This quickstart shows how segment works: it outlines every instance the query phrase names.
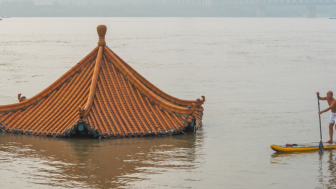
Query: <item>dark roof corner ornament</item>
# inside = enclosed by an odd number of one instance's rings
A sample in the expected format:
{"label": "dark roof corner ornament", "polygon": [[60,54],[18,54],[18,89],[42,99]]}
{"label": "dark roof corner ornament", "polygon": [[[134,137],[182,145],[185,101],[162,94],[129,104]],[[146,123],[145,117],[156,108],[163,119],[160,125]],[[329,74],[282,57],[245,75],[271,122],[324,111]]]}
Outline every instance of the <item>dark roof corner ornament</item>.
{"label": "dark roof corner ornament", "polygon": [[98,36],[99,34],[99,39],[98,46],[106,46],[105,37],[107,29],[108,28],[104,25],[99,25],[97,28]]}

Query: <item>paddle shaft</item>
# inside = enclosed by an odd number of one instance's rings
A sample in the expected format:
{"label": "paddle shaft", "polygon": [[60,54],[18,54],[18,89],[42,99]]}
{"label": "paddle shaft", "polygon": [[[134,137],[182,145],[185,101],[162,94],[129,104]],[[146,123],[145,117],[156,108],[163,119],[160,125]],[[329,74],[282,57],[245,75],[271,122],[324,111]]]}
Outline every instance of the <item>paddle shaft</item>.
{"label": "paddle shaft", "polygon": [[[319,113],[319,118],[320,132],[320,138],[322,142],[322,137],[321,124],[321,117]],[[319,95],[317,95],[318,103],[318,110],[320,113],[320,108]]]}

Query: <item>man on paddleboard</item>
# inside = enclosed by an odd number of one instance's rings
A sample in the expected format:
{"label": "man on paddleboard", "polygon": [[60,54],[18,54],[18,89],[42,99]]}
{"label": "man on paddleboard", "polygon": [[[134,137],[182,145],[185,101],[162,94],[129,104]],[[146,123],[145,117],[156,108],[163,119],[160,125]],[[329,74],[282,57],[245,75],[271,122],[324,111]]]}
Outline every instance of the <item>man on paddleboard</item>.
{"label": "man on paddleboard", "polygon": [[[326,142],[328,143],[332,143],[333,141],[333,127],[335,123],[336,119],[336,101],[333,97],[333,93],[332,91],[328,91],[326,97],[319,97],[320,100],[327,100],[329,107],[326,109],[317,113],[321,114],[330,110],[331,110],[331,113],[329,123],[329,130],[330,140]],[[319,92],[315,93],[319,96]]]}

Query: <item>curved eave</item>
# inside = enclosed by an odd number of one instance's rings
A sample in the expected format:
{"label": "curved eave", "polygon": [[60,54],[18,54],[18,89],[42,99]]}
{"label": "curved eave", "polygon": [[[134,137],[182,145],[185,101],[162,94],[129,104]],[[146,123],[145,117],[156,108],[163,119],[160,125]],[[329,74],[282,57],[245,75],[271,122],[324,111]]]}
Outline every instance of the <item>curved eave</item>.
{"label": "curved eave", "polygon": [[122,65],[128,69],[130,73],[131,73],[141,82],[148,88],[161,97],[169,101],[178,105],[186,106],[190,106],[194,103],[197,107],[198,106],[202,105],[205,101],[205,97],[203,96],[202,95],[202,100],[185,100],[179,99],[168,94],[164,92],[158,88],[146,79],[140,74],[130,66],[122,59],[115,53],[111,50],[112,49],[107,48],[119,61]]}
{"label": "curved eave", "polygon": [[191,114],[195,111],[196,107],[196,103],[192,103],[192,107],[188,108],[179,106],[170,102],[165,100],[156,94],[151,90],[149,89],[139,80],[129,71],[129,69],[124,66],[111,50],[106,50],[105,48],[104,53],[107,57],[108,56],[114,64],[125,77],[133,84],[146,96],[150,99],[152,103],[154,103],[162,108],[176,113],[185,114]]}
{"label": "curved eave", "polygon": [[19,109],[24,108],[30,105],[38,102],[43,98],[47,96],[53,91],[56,89],[64,82],[73,75],[83,66],[84,66],[88,59],[89,60],[93,58],[93,57],[97,55],[97,53],[98,47],[97,47],[91,52],[83,59],[77,64],[68,71],[52,84],[41,92],[34,96],[35,97],[30,98],[26,101],[18,103],[8,105],[4,105],[0,106],[0,112],[10,111]]}
{"label": "curved eave", "polygon": [[79,121],[81,121],[78,110],[85,106],[89,94],[92,75],[94,71],[94,62],[96,55],[83,63],[83,66],[78,69],[78,73],[74,74],[63,83],[37,103],[17,110],[16,111],[0,112],[0,127],[3,131],[16,133],[36,135],[42,136],[43,135],[49,135],[58,136],[65,131],[72,130]]}

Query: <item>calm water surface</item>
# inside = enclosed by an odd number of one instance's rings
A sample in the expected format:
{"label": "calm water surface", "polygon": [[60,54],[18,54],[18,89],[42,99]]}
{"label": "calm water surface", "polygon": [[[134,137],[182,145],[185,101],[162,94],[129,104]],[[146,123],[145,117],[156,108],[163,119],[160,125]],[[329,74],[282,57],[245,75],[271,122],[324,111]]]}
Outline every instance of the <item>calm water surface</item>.
{"label": "calm water surface", "polygon": [[[97,44],[96,25],[105,24],[108,28],[106,39],[107,45],[150,81],[169,94],[184,99],[197,99],[202,95],[206,95],[204,126],[197,134],[180,135],[171,137],[157,137],[109,140],[68,138],[64,139],[26,136],[0,133],[0,187],[5,188],[157,188],[336,188],[336,151],[326,151],[322,158],[316,152],[281,154],[273,152],[268,146],[273,143],[278,144],[319,141],[316,90],[324,94],[329,90],[336,90],[336,24],[334,20],[319,18],[315,19],[297,18],[81,18],[12,18],[0,20],[0,104],[8,104],[15,103],[18,92],[30,98],[48,86],[89,53]],[[329,112],[322,115],[323,135],[326,141]],[[322,102],[322,110],[328,106]]]}

